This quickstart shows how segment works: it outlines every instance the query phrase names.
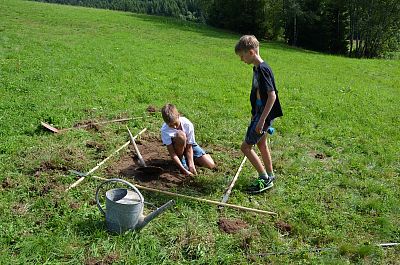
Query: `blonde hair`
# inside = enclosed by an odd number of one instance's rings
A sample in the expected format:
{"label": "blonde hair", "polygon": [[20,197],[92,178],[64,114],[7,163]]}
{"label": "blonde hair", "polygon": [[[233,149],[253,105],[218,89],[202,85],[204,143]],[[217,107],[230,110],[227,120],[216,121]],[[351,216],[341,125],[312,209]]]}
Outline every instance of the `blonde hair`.
{"label": "blonde hair", "polygon": [[162,116],[164,121],[168,124],[178,119],[180,115],[175,105],[169,103],[165,105],[164,105],[161,110]]}
{"label": "blonde hair", "polygon": [[258,52],[259,46],[259,42],[255,36],[253,35],[243,35],[239,40],[235,47],[235,53],[237,54],[243,51],[246,52],[252,49],[253,49]]}

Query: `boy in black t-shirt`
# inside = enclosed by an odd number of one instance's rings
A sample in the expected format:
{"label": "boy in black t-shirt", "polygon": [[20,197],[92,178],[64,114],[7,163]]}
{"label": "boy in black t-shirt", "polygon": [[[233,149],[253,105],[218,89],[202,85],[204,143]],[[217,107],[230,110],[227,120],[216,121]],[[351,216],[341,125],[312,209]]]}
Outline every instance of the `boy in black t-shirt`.
{"label": "boy in black t-shirt", "polygon": [[[235,47],[235,52],[243,62],[253,65],[253,76],[252,89],[250,95],[250,99],[252,110],[252,116],[250,124],[247,130],[246,136],[241,146],[241,150],[246,156],[258,172],[259,178],[248,188],[248,192],[253,193],[259,193],[273,187],[274,175],[270,151],[267,144],[267,136],[266,131],[274,119],[283,115],[279,100],[274,78],[271,68],[263,61],[259,54],[259,43],[255,36],[249,35],[243,35]],[[256,153],[252,148],[257,143],[264,165]]]}

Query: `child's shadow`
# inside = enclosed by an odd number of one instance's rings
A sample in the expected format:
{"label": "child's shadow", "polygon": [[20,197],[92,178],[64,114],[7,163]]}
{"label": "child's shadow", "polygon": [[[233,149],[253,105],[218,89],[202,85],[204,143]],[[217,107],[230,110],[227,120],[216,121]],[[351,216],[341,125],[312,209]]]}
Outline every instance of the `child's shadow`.
{"label": "child's shadow", "polygon": [[87,219],[82,220],[76,223],[76,230],[79,235],[88,236],[92,236],[97,237],[99,231],[100,232],[107,231],[105,220],[104,216],[99,214],[99,216],[98,217],[92,216]]}

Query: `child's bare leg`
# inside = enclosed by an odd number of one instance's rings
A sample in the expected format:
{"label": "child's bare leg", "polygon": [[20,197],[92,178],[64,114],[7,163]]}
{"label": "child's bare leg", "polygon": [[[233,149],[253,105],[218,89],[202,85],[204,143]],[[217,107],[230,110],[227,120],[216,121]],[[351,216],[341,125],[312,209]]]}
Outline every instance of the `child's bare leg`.
{"label": "child's bare leg", "polygon": [[265,173],[265,169],[260,159],[256,153],[252,148],[252,145],[247,144],[244,140],[241,146],[241,150],[255,168],[259,174]]}
{"label": "child's bare leg", "polygon": [[257,144],[257,145],[259,149],[267,172],[269,173],[273,173],[273,167],[272,163],[271,154],[267,144],[267,135],[265,134],[260,140]]}
{"label": "child's bare leg", "polygon": [[209,154],[206,154],[200,157],[195,159],[195,162],[199,164],[200,166],[205,167],[211,169],[215,168],[215,164],[213,160]]}
{"label": "child's bare leg", "polygon": [[184,132],[183,131],[179,131],[175,136],[176,137],[172,138],[172,142],[174,149],[175,152],[179,158],[182,158],[183,155],[186,147],[186,136]]}

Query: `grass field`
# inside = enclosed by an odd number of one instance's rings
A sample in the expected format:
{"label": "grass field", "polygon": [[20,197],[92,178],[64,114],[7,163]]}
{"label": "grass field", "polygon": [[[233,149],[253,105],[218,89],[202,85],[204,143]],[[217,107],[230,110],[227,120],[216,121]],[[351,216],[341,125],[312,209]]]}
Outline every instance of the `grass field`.
{"label": "grass field", "polygon": [[[46,121],[60,128],[68,128],[81,121],[110,119],[122,117],[144,117],[127,123],[135,134],[147,126],[149,135],[157,135],[162,122],[160,114],[148,115],[147,106],[159,107],[168,102],[175,103],[181,112],[195,124],[197,141],[212,153],[219,168],[215,171],[201,169],[192,186],[178,188],[180,193],[218,201],[243,159],[239,149],[250,117],[249,94],[252,73],[251,67],[240,62],[233,49],[239,35],[172,19],[118,12],[13,0],[0,0],[0,264],[309,264],[400,264],[400,247],[380,248],[377,243],[400,242],[400,155],[400,132],[400,60],[359,60],[326,55],[289,47],[278,43],[261,42],[261,54],[274,70],[284,114],[274,125],[276,132],[270,140],[277,180],[273,189],[258,196],[249,196],[242,190],[257,174],[247,161],[228,201],[234,204],[277,212],[275,217],[227,209],[221,212],[211,205],[178,198],[175,206],[153,221],[139,233],[128,233],[118,236],[107,233],[102,216],[94,202],[95,189],[101,182],[90,177],[68,193],[63,191],[77,179],[67,169],[88,171],[128,140],[125,124],[112,124],[101,126],[100,130],[73,130],[56,136],[40,127],[40,121]],[[225,233],[218,228],[217,222],[221,217],[245,221],[250,226],[234,234]],[[143,191],[145,199],[159,206],[172,197]],[[124,154],[123,150],[97,171],[96,175],[106,177],[107,166]],[[92,140],[103,147],[99,150],[86,144]],[[291,227],[283,232],[280,222]]]}

